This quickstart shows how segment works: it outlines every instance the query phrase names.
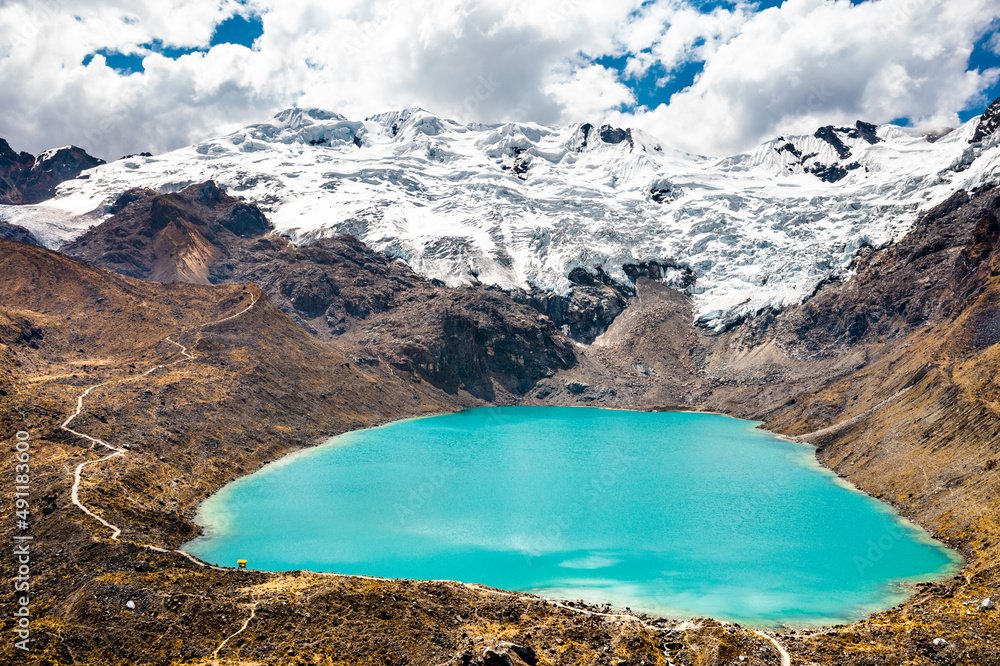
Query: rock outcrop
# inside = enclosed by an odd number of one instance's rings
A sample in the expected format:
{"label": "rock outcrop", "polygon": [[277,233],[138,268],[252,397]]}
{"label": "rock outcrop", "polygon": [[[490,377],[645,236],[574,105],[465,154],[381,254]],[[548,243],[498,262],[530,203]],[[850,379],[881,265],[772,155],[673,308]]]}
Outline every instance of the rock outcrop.
{"label": "rock outcrop", "polygon": [[38,245],[42,245],[31,231],[22,227],[0,220],[0,238]]}
{"label": "rock outcrop", "polygon": [[980,120],[974,133],[970,140],[970,143],[976,143],[982,141],[1000,129],[1000,98],[997,98],[988,106]]}
{"label": "rock outcrop", "polygon": [[304,247],[293,246],[287,239],[265,235],[270,226],[259,209],[232,198],[210,181],[167,196],[148,190],[130,190],[119,197],[110,210],[115,215],[65,248],[66,253],[130,276],[149,280],[203,283],[250,282],[257,284],[296,322],[321,339],[349,346],[357,356],[421,377],[450,392],[465,391],[489,401],[523,393],[543,378],[577,363],[572,344],[549,319],[528,306],[515,302],[507,292],[476,286],[449,288],[423,278],[404,264],[372,251],[354,237],[323,239]]}
{"label": "rock outcrop", "polygon": [[[508,293],[515,302],[527,305],[550,318],[564,334],[580,342],[589,343],[604,332],[625,309],[628,296],[635,292],[630,289],[613,281],[599,267],[593,274],[581,268],[574,269],[568,276],[573,285],[570,295],[563,295],[541,289],[517,290]],[[490,291],[502,292],[496,287]]]}
{"label": "rock outcrop", "polygon": [[89,155],[82,149],[72,146],[46,151],[36,158],[26,152],[15,153],[4,139],[0,139],[0,204],[34,204],[50,198],[55,194],[56,186],[65,181],[76,178],[85,170],[106,163]]}
{"label": "rock outcrop", "polygon": [[351,345],[368,358],[389,363],[398,370],[420,376],[450,392],[465,390],[483,399],[502,399],[505,394],[521,395],[542,378],[576,364],[573,345],[548,318],[526,306],[514,302],[507,293],[475,286],[448,288],[422,278],[403,263],[374,252],[354,237],[320,240],[306,247],[297,247],[279,237],[262,237],[246,246],[227,279],[258,283],[293,318],[320,338]]}

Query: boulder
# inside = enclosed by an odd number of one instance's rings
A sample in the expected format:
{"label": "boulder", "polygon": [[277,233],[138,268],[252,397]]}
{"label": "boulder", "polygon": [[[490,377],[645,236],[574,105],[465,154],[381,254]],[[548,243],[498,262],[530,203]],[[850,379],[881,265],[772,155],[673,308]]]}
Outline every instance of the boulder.
{"label": "boulder", "polygon": [[537,656],[533,648],[526,646],[506,642],[501,644],[501,647],[516,655],[522,661],[529,666],[536,666],[537,662]]}
{"label": "boulder", "polygon": [[504,651],[497,651],[488,648],[484,651],[482,659],[484,666],[515,666],[513,661],[508,653]]}

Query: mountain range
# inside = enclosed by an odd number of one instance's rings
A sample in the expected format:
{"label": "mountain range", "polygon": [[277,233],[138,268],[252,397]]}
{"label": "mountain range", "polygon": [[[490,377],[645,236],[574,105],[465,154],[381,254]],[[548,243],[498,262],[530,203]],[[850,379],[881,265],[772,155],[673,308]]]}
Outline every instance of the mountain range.
{"label": "mountain range", "polygon": [[[73,147],[29,155],[0,149],[0,422],[5,431],[30,430],[34,441],[33,483],[42,509],[32,527],[40,545],[38,663],[214,663],[228,635],[247,630],[226,648],[241,663],[475,663],[609,663],[609,646],[621,663],[775,664],[781,656],[767,636],[703,618],[677,625],[646,617],[595,628],[571,622],[584,611],[453,583],[334,578],[303,572],[238,574],[203,567],[175,550],[196,532],[193,516],[203,497],[241,475],[333,434],[402,418],[484,405],[586,405],[612,408],[712,410],[750,419],[814,447],[819,462],[917,522],[965,556],[961,576],[918,587],[907,602],[852,625],[772,635],[798,664],[1000,664],[1000,618],[980,604],[1000,586],[1000,100],[956,130],[927,133],[858,121],[767,142],[748,154],[721,159],[679,154],[641,131],[608,126],[460,125],[417,109],[352,122],[332,112],[293,109],[259,125],[159,156],[140,154],[104,164]],[[118,458],[90,467],[76,488],[73,470],[98,459],[97,440],[82,440],[61,427],[77,405],[83,408],[73,427],[122,448]],[[78,494],[96,514],[122,528],[120,540],[77,508]]]}
{"label": "mountain range", "polygon": [[992,106],[985,115],[950,131],[927,133],[891,125],[826,126],[811,135],[778,137],[745,154],[718,159],[679,153],[644,131],[588,124],[554,127],[525,123],[462,125],[418,109],[380,114],[356,121],[319,109],[287,109],[268,121],[161,155],[136,154],[98,167],[59,186],[55,196],[36,207],[0,208],[0,219],[29,229],[48,247],[59,248],[111,214],[118,195],[137,186],[167,194],[210,179],[241,201],[255,204],[269,217],[276,233],[304,246],[319,238],[352,234],[374,250],[405,261],[417,273],[453,286],[478,282],[501,287],[569,294],[574,269],[603,274],[623,287],[632,284],[629,267],[656,264],[663,268],[660,279],[693,295],[696,321],[719,331],[746,315],[801,302],[824,280],[848,275],[856,253],[895,242],[913,226],[915,215],[947,199],[955,191],[995,184],[1000,166],[1000,142],[990,130],[1000,110]]}

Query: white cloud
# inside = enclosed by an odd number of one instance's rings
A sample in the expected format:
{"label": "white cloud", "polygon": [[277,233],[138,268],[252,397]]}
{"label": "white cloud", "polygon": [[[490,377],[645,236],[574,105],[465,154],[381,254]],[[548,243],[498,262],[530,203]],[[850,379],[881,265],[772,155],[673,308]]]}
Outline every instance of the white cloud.
{"label": "white cloud", "polygon": [[751,6],[745,2],[739,2],[731,9],[718,7],[706,13],[682,0],[669,0],[645,5],[618,36],[624,53],[633,54],[625,73],[629,76],[644,76],[652,65],[657,64],[668,70],[692,62],[702,62],[708,60],[720,47],[738,34],[741,27],[753,14]]}
{"label": "white cloud", "polygon": [[987,44],[987,46],[992,53],[996,55],[1000,56],[1000,32],[996,32],[998,33],[992,35]]}
{"label": "white cloud", "polygon": [[[732,152],[780,131],[812,131],[816,125],[862,117],[880,122],[903,116],[937,122],[955,122],[955,114],[995,80],[997,72],[967,72],[968,54],[1000,10],[993,0],[872,0],[853,7],[848,0],[789,0],[780,8],[759,12],[743,1],[702,14],[690,0],[535,0],[528,6],[518,0],[265,0],[206,2],[191,0],[30,0],[0,3],[0,134],[18,148],[32,151],[72,142],[106,158],[143,150],[164,151],[258,120],[292,104],[326,107],[354,117],[406,106],[419,106],[462,121],[598,122],[608,118],[646,128],[681,148],[703,153]],[[633,99],[628,84],[652,71],[670,73],[691,62],[707,61],[703,74],[668,106],[624,117],[615,110]],[[237,11],[262,15],[264,32],[252,49],[228,44],[172,60],[138,47],[157,40],[170,47],[206,48],[217,24]],[[83,57],[101,49],[143,55],[144,72],[125,77],[107,67],[99,55],[84,68]],[[630,58],[624,75],[591,62],[602,55]]]}
{"label": "white cloud", "polygon": [[619,80],[616,72],[599,65],[593,65],[578,69],[565,79],[553,83],[547,88],[561,108],[570,110],[576,118],[588,118],[604,115],[608,110],[624,105],[634,104],[634,96],[631,90]]}
{"label": "white cloud", "polygon": [[692,87],[674,96],[670,103],[636,119],[637,123],[683,149],[713,155],[744,150],[759,140],[781,133],[810,132],[820,125],[863,119],[872,122],[886,122],[906,116],[918,123],[958,124],[957,113],[997,79],[998,71],[966,72],[972,47],[1000,11],[993,0],[881,0],[852,5],[849,0],[789,0],[780,7],[762,11],[743,25],[740,34],[718,49]]}

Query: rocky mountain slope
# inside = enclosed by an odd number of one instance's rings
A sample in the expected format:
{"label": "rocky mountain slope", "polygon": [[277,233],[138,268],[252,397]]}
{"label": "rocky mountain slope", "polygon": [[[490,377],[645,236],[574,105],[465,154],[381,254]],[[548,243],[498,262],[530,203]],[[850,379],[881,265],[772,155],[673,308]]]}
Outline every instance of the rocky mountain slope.
{"label": "rocky mountain slope", "polygon": [[[321,441],[331,434],[400,418],[480,404],[468,394],[451,395],[382,366],[359,364],[332,345],[314,339],[284,315],[255,286],[150,283],[112,273],[31,245],[0,239],[0,428],[31,433],[31,652],[23,654],[8,640],[0,648],[0,662],[39,664],[387,664],[430,663],[553,664],[662,662],[666,645],[676,660],[767,665],[778,657],[771,643],[748,631],[707,620],[683,625],[625,615],[580,625],[586,608],[560,607],[534,597],[445,582],[385,581],[294,572],[283,574],[210,569],[171,550],[192,535],[191,516],[200,499],[223,484],[293,450]],[[77,466],[104,456],[107,449],[59,429],[87,387],[94,385],[72,427],[124,450],[123,455],[84,467],[78,497],[97,515],[123,529],[120,537],[73,505],[71,488]],[[16,605],[12,586],[0,593],[5,609]],[[0,530],[7,542],[18,530],[6,520]]]}
{"label": "rocky mountain slope", "polygon": [[0,238],[40,245],[38,239],[28,230],[22,227],[0,220]]}
{"label": "rocky mountain slope", "polygon": [[103,160],[92,157],[80,148],[70,146],[42,152],[37,158],[23,151],[19,153],[13,151],[5,140],[0,139],[0,204],[34,204],[51,198],[55,193],[56,186],[65,181],[76,178],[85,170],[104,164]]}
{"label": "rocky mountain slope", "polygon": [[301,246],[322,237],[354,235],[376,250],[407,262],[417,273],[455,285],[475,282],[565,295],[571,288],[573,270],[602,273],[621,285],[632,285],[627,266],[654,263],[671,269],[663,276],[671,286],[690,289],[699,321],[721,329],[746,315],[799,302],[827,278],[848,275],[857,250],[885,245],[905,235],[918,211],[929,209],[955,192],[997,182],[1000,152],[988,115],[940,136],[887,125],[828,126],[806,136],[779,137],[746,154],[719,159],[680,154],[642,131],[587,124],[555,128],[525,123],[465,126],[418,109],[377,115],[360,122],[317,109],[288,109],[269,121],[163,155],[130,157],[90,171],[87,179],[63,183],[56,197],[32,211],[0,211],[0,216],[31,229],[52,248],[66,242],[109,213],[109,207],[124,190],[142,186],[164,194],[210,179],[266,212],[278,232]]}
{"label": "rocky mountain slope", "polygon": [[[539,663],[608,663],[606,647],[629,663],[735,663],[778,663],[766,643],[738,628],[705,622],[668,634],[627,622],[576,632],[565,609],[488,595],[457,585],[339,580],[304,574],[264,576],[247,584],[135,546],[141,538],[172,547],[190,533],[190,509],[219,484],[326,434],[404,416],[487,402],[716,410],[752,419],[817,447],[818,458],[864,490],[891,503],[966,555],[966,567],[956,579],[924,587],[907,603],[851,626],[779,635],[798,664],[1000,664],[1000,616],[978,605],[1000,586],[1000,192],[992,184],[997,149],[994,110],[950,136],[901,139],[892,128],[865,125],[824,127],[811,137],[785,137],[754,154],[712,163],[735,174],[726,187],[685,201],[713,201],[690,226],[720,220],[716,203],[755,220],[763,267],[778,254],[758,226],[771,219],[779,231],[844,241],[843,225],[882,230],[891,241],[843,245],[840,269],[815,272],[801,300],[751,300],[712,319],[704,314],[722,288],[695,264],[650,256],[560,263],[561,288],[529,282],[505,290],[473,269],[463,286],[449,287],[351,237],[332,236],[342,216],[298,245],[273,233],[262,210],[211,183],[156,185],[166,166],[129,167],[159,189],[131,189],[102,201],[94,228],[43,224],[40,240],[73,236],[65,251],[130,276],[120,277],[37,247],[0,240],[0,416],[9,430],[26,423],[46,440],[40,475],[51,520],[41,526],[81,562],[101,564],[94,573],[57,562],[45,584],[70,603],[41,609],[51,619],[45,658],[63,664],[86,650],[91,663],[210,661],[212,648],[254,609],[261,609],[261,628],[231,649],[244,662],[307,658],[430,663],[464,663],[511,638],[545,650]],[[194,162],[208,171],[248,157],[340,161],[331,192],[363,182],[375,202],[392,181],[399,213],[416,189],[402,177],[419,171],[426,205],[445,221],[458,204],[431,187],[445,170],[474,162],[488,128],[458,128],[417,113],[356,123],[312,111],[248,131],[242,142],[174,160],[170,177],[185,177]],[[128,379],[95,392],[100,400],[79,422],[105,439],[134,434],[133,455],[96,467],[82,491],[100,512],[125,527],[123,544],[114,543],[67,501],[66,486],[77,461],[98,457],[55,428],[85,386],[122,376]],[[599,185],[619,156],[656,147],[638,132],[580,127],[579,152],[543,163],[528,149],[499,170],[526,207],[548,187],[539,175],[587,165]],[[745,208],[750,193],[732,194],[766,172],[774,189],[787,184],[813,197],[794,205],[767,191],[779,213],[803,206],[795,225]],[[559,222],[601,257],[608,237],[579,221]],[[399,173],[384,181],[377,153],[397,138]],[[742,267],[743,239],[726,232],[727,267]],[[87,180],[66,186],[52,205],[80,202]],[[270,203],[279,230],[299,194]],[[27,227],[57,208],[18,206]],[[123,629],[100,638],[78,628],[105,625],[112,615]],[[405,241],[415,238],[400,219],[374,216]],[[181,601],[178,589],[211,600],[212,613]],[[126,181],[122,165],[108,165],[101,188]],[[669,206],[673,190],[660,182],[648,205]],[[120,609],[126,597],[145,600],[139,620]],[[212,323],[244,308],[248,300],[261,299],[238,323]],[[174,361],[145,384],[136,379],[150,365]],[[548,246],[554,258],[572,245],[565,239]],[[158,647],[161,619],[168,624],[169,645]],[[382,242],[364,224],[358,231],[375,246]],[[453,242],[431,231],[418,243]],[[330,610],[320,620],[305,616],[316,606]],[[405,258],[429,274],[420,253]],[[184,361],[168,336],[195,356]],[[639,233],[615,217],[610,228]],[[339,652],[317,647],[338,641],[347,646]],[[928,164],[955,159],[932,175]],[[539,134],[534,148],[556,137]],[[790,272],[774,278],[784,290]]]}
{"label": "rocky mountain slope", "polygon": [[386,363],[402,374],[420,377],[452,393],[463,389],[483,399],[504,401],[522,394],[542,378],[576,363],[572,343],[547,319],[526,305],[516,303],[505,292],[478,287],[450,288],[419,276],[403,263],[373,252],[354,238],[323,239],[300,248],[279,237],[265,235],[270,225],[260,210],[226,195],[211,181],[173,194],[159,195],[149,190],[129,190],[113,204],[113,216],[64,248],[67,253],[119,272],[144,279],[206,283],[232,282],[257,284],[294,320],[322,340],[334,340],[361,360],[374,365]]}
{"label": "rocky mountain slope", "polygon": [[[568,611],[541,604],[509,602],[452,584],[375,583],[302,574],[259,575],[234,581],[231,574],[204,571],[179,556],[145,550],[132,542],[176,545],[191,533],[190,512],[211,488],[325,434],[397,417],[476,403],[465,391],[452,395],[384,364],[358,363],[344,334],[321,341],[294,325],[257,290],[237,285],[156,284],[107,273],[33,246],[1,240],[0,380],[6,425],[40,433],[39,486],[46,509],[35,527],[72,558],[44,555],[49,599],[92,598],[70,604],[40,603],[42,654],[53,663],[64,663],[84,651],[89,663],[210,661],[211,652],[255,609],[262,621],[230,649],[246,663],[268,659],[275,645],[285,657],[318,657],[316,643],[343,646],[320,659],[397,660],[474,657],[510,638],[544,652],[548,663],[600,663],[604,645],[628,661],[661,661],[663,635],[625,621],[579,630]],[[681,404],[767,419],[770,427],[819,444],[819,457],[860,486],[897,506],[966,554],[967,567],[957,579],[922,588],[911,601],[853,626],[779,635],[797,663],[994,663],[1000,623],[994,613],[969,610],[1000,584],[997,459],[1000,455],[995,312],[1000,294],[998,240],[1000,193],[991,189],[958,194],[919,220],[902,242],[859,259],[853,280],[826,284],[804,305],[746,320],[722,334],[690,325],[691,297],[646,277],[636,277],[637,292],[605,334],[589,347],[576,347],[578,363],[536,383],[526,402],[658,408]],[[129,432],[129,456],[92,469],[81,494],[101,515],[124,527],[123,543],[112,542],[67,499],[74,464],[98,456],[56,428],[84,387],[107,380],[77,426],[108,441]],[[702,622],[668,635],[673,657],[699,663],[777,663],[777,656],[762,640],[733,627]],[[353,274],[379,256],[343,238],[314,246],[337,257],[328,264]],[[218,219],[228,219],[226,205],[210,186],[169,197],[181,208],[199,211],[198,197],[218,203]],[[147,368],[179,359],[167,336],[190,348],[195,359],[152,373],[147,384],[136,380]],[[262,298],[238,323],[210,323],[238,311],[253,297]],[[306,251],[274,238],[243,238],[248,245],[281,243],[294,255]],[[291,621],[298,627],[277,641],[268,632]],[[409,288],[396,281],[392,297],[404,300]],[[202,591],[199,605],[186,603],[185,591]],[[481,618],[448,627],[443,617]],[[318,620],[302,621],[320,607],[331,609]],[[380,258],[385,267],[410,272],[400,263]]]}
{"label": "rocky mountain slope", "polygon": [[[956,579],[923,588],[906,604],[857,624],[820,632],[789,632],[782,636],[797,662],[825,664],[941,663],[999,664],[1000,615],[977,609],[984,598],[995,598],[1000,587],[1000,297],[1000,189],[986,188],[971,192],[959,192],[918,219],[911,231],[893,246],[858,255],[850,280],[826,282],[803,304],[750,317],[720,334],[690,324],[691,297],[648,279],[637,280],[637,294],[609,330],[581,352],[579,364],[542,381],[526,398],[533,404],[577,404],[642,409],[705,408],[765,422],[765,426],[817,447],[818,458],[857,486],[891,504],[964,554],[967,565]],[[860,557],[878,557],[880,546]]]}
{"label": "rocky mountain slope", "polygon": [[[997,656],[988,639],[1000,629],[993,614],[966,614],[968,604],[990,595],[1000,580],[997,509],[1000,412],[996,406],[997,303],[1000,298],[998,239],[1000,192],[987,188],[974,192],[960,192],[918,219],[909,233],[893,246],[858,255],[851,280],[825,282],[804,304],[749,317],[722,333],[691,325],[692,296],[647,277],[635,276],[636,291],[607,331],[588,347],[575,346],[572,367],[547,366],[554,375],[530,378],[523,401],[529,404],[585,404],[632,408],[705,407],[751,418],[767,418],[769,427],[819,443],[819,457],[860,486],[896,506],[963,551],[968,561],[963,577],[924,590],[906,605],[853,626],[819,634],[792,632],[782,637],[796,654],[820,663],[871,663],[873,653],[901,661],[919,654],[946,663],[987,664]],[[227,237],[222,271],[250,271],[315,335],[352,354],[388,331],[395,342],[418,337],[425,348],[445,349],[449,340],[446,326],[425,327],[417,318],[432,300],[442,299],[442,313],[461,311],[494,290],[479,286],[451,289],[425,281],[402,264],[373,253],[354,239],[327,239],[302,249],[275,237],[240,238],[225,226],[202,222],[189,226]],[[80,238],[78,249],[100,258],[111,239],[124,238],[136,251],[126,263],[150,272],[159,264],[157,233],[150,233],[149,212],[160,195],[139,192],[110,221]],[[190,217],[228,219],[227,207],[239,205],[208,184],[168,197]],[[345,314],[342,333],[329,325],[330,302]],[[312,303],[324,316],[303,319]],[[946,636],[948,648],[933,647],[932,638]],[[316,284],[337,286],[316,298]],[[32,328],[22,323],[17,334],[23,340]],[[510,294],[493,293],[510,307]],[[200,201],[216,201],[208,214]],[[409,366],[396,360],[392,374]],[[147,238],[144,244],[130,242],[133,236]],[[397,309],[400,316],[378,319]],[[311,321],[327,325],[322,333]]]}
{"label": "rocky mountain slope", "polygon": [[[30,401],[51,405],[71,404],[84,387],[107,380],[112,383],[100,391],[102,407],[94,407],[74,423],[108,441],[125,435],[133,446],[127,460],[116,465],[114,487],[101,483],[95,503],[111,502],[102,513],[122,523],[143,522],[163,507],[133,494],[134,489],[162,483],[167,474],[186,481],[173,489],[174,508],[193,507],[201,493],[218,478],[230,478],[246,469],[238,460],[247,451],[226,449],[242,440],[247,423],[255,423],[269,433],[261,437],[286,450],[303,446],[321,434],[312,426],[293,434],[280,427],[271,431],[272,410],[290,410],[304,420],[314,411],[318,419],[343,418],[340,430],[394,418],[400,412],[436,411],[478,402],[465,393],[448,396],[423,382],[395,379],[388,368],[358,364],[342,351],[316,340],[289,320],[257,287],[242,285],[207,286],[145,282],[102,270],[33,245],[0,240],[0,306],[7,323],[2,340],[11,376],[22,378],[6,391],[15,397],[15,408],[5,403],[4,418],[13,419],[17,409],[27,410],[24,417],[38,419],[50,412],[37,412]],[[76,437],[48,430],[44,435],[65,445],[73,455],[85,455]],[[167,362],[184,361],[181,344],[196,357],[138,379],[145,369]],[[210,406],[217,424],[208,431],[201,431],[200,412]],[[245,308],[253,300],[254,306],[237,320],[213,323]],[[244,327],[255,333],[236,346]],[[224,355],[211,351],[221,346],[231,350]],[[260,449],[254,455],[269,457],[271,453]],[[241,423],[234,419],[237,413],[249,419]],[[162,465],[149,465],[163,456]],[[42,382],[38,390],[29,382]]]}
{"label": "rocky mountain slope", "polygon": [[[861,627],[834,632],[832,644],[822,648],[809,640],[798,646],[804,656],[863,653],[865,640],[894,645],[891,655],[922,654],[940,663],[1000,663],[996,642],[1000,621],[995,612],[976,612],[983,598],[995,597],[1000,581],[1000,401],[1000,191],[990,190],[966,196],[960,194],[926,217],[901,245],[871,258],[852,283],[821,293],[808,313],[818,324],[812,344],[833,334],[840,341],[854,338],[870,350],[868,360],[857,372],[832,377],[814,391],[796,396],[770,414],[768,426],[791,434],[816,433],[805,438],[817,446],[820,460],[873,494],[893,504],[963,551],[968,561],[962,575],[899,609],[876,616]],[[944,639],[944,646],[928,647],[932,634]]]}

